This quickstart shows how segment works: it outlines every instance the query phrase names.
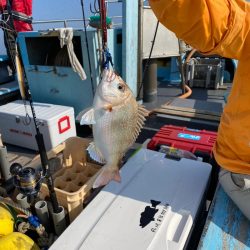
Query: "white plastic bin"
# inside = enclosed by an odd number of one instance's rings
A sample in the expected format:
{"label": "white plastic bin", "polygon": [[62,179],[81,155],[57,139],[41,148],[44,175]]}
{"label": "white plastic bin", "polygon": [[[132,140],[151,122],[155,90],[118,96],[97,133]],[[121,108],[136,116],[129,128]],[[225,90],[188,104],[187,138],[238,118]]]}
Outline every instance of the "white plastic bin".
{"label": "white plastic bin", "polygon": [[205,192],[211,171],[211,165],[203,162],[187,159],[183,159],[176,161],[165,158],[165,154],[145,149],[141,149],[138,153],[128,160],[121,170],[122,183],[110,182],[94,199],[55,242],[50,248],[50,250],[66,250],[70,249],[103,250],[117,249],[122,250],[134,249],[139,250],[158,250],[165,249],[172,250],[183,249],[186,243]]}
{"label": "white plastic bin", "polygon": [[[2,134],[2,138],[3,142],[30,149],[37,150],[37,145],[35,137],[36,133],[34,122],[30,107],[29,102],[26,102],[26,109],[23,102],[19,100],[12,102],[5,105],[0,106],[0,133]],[[40,131],[44,137],[45,147],[47,151],[53,148],[70,137],[76,136],[76,132],[74,116],[74,109],[71,107],[42,103],[38,103],[34,102],[34,108],[39,126]],[[27,109],[28,115],[26,117],[26,111]]]}

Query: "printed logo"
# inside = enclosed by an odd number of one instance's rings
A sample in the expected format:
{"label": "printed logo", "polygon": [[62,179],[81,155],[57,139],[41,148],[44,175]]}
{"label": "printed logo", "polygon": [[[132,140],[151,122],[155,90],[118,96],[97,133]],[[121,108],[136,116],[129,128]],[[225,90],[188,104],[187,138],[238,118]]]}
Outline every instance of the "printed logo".
{"label": "printed logo", "polygon": [[154,217],[156,213],[157,213],[159,209],[156,209],[157,205],[158,205],[162,202],[159,201],[151,200],[151,204],[153,205],[149,206],[146,206],[144,211],[141,214],[140,222],[140,226],[143,228],[149,224],[151,222],[155,220]]}
{"label": "printed logo", "polygon": [[179,139],[180,138],[194,140],[198,141],[199,139],[200,141],[201,136],[188,134],[180,133],[178,135]]}
{"label": "printed logo", "polygon": [[165,216],[166,216],[169,206],[169,205],[170,204],[166,203],[161,210],[158,215],[152,227],[151,226],[151,231],[155,233],[162,223]]}

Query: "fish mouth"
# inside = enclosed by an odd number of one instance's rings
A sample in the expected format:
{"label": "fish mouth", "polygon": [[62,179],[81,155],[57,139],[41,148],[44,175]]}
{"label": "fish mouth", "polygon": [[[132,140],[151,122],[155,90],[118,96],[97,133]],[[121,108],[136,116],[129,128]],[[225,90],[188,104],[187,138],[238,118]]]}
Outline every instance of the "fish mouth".
{"label": "fish mouth", "polygon": [[116,95],[114,94],[105,94],[102,96],[107,97],[116,97]]}

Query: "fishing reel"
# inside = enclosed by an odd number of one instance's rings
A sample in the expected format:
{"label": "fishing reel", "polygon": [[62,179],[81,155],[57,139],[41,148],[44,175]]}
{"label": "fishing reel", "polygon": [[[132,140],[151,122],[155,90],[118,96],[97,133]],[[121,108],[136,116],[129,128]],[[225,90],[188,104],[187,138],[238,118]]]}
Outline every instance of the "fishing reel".
{"label": "fishing reel", "polygon": [[18,163],[13,163],[10,167],[10,172],[14,179],[13,182],[14,182],[14,186],[24,195],[28,197],[35,197],[38,193],[40,190],[41,184],[44,177],[42,174],[42,171],[36,170],[34,168],[28,167],[24,168]]}

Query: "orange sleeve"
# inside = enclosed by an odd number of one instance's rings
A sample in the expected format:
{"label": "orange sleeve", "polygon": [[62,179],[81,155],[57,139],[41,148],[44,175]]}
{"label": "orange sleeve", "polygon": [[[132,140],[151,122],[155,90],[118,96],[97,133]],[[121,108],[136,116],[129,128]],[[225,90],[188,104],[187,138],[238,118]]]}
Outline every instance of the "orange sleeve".
{"label": "orange sleeve", "polygon": [[240,59],[243,53],[244,43],[249,31],[249,22],[246,13],[250,14],[249,12],[250,4],[243,0],[149,0],[150,4],[153,11],[161,23],[176,34],[180,38],[203,53],[208,54],[218,54],[225,57],[231,58]]}

